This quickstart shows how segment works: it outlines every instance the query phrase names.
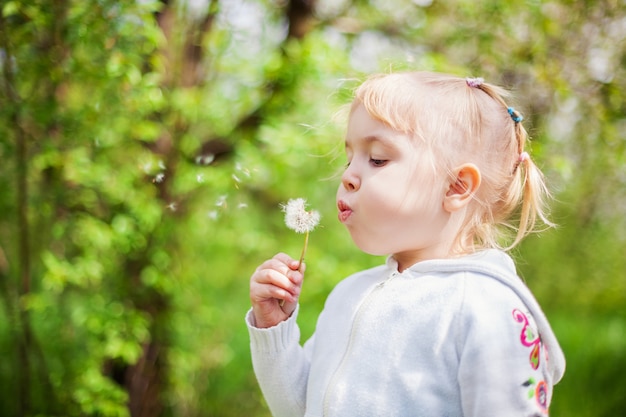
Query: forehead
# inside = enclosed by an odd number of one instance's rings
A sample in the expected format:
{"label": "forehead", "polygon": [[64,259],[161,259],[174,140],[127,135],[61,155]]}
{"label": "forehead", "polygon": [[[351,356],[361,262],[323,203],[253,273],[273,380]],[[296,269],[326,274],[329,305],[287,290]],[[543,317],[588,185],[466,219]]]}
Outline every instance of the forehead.
{"label": "forehead", "polygon": [[393,129],[389,126],[381,121],[372,117],[367,111],[363,105],[358,105],[353,108],[349,118],[345,142],[347,148],[359,145],[374,146],[381,146],[391,148],[397,148],[406,145],[410,142],[408,134]]}

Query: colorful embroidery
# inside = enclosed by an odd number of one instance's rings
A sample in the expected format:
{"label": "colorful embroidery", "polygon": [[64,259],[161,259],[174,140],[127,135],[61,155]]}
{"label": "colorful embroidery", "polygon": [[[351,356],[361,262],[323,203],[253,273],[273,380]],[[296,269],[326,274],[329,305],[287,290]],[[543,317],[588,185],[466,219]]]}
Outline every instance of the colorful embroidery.
{"label": "colorful embroidery", "polygon": [[520,334],[520,341],[524,346],[532,348],[529,358],[530,365],[534,370],[538,369],[540,362],[541,340],[539,335],[530,324],[526,315],[516,308],[512,313],[515,320],[524,325]]}
{"label": "colorful embroidery", "polygon": [[548,412],[548,387],[546,382],[542,380],[543,381],[536,382],[534,378],[530,378],[522,384],[525,387],[530,387],[528,394],[528,398],[531,399],[534,397],[539,407],[541,412],[546,413]]}
{"label": "colorful embroidery", "polygon": [[543,412],[547,412],[548,404],[547,405],[548,399],[548,387],[545,381],[540,381],[537,386],[535,392],[535,397],[539,406]]}

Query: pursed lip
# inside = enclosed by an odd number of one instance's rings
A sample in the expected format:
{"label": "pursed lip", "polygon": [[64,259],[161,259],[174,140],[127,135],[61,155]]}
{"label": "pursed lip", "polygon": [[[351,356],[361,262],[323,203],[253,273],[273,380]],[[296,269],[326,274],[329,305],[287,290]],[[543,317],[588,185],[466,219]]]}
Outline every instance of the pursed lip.
{"label": "pursed lip", "polygon": [[336,203],[339,211],[338,216],[339,221],[343,223],[344,222],[350,217],[353,211],[352,210],[349,205],[342,200],[340,200]]}

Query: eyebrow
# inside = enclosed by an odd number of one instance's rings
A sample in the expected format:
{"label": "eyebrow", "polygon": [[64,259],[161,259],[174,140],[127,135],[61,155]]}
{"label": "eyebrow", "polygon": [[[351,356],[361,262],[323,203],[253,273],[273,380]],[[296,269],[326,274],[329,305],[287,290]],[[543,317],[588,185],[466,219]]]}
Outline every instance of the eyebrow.
{"label": "eyebrow", "polygon": [[[374,142],[380,143],[383,146],[387,148],[395,148],[394,142],[385,137],[378,136],[374,135],[369,135],[362,138],[358,138],[361,140],[367,145],[369,145]],[[347,138],[345,141],[345,147],[349,147],[349,142]]]}

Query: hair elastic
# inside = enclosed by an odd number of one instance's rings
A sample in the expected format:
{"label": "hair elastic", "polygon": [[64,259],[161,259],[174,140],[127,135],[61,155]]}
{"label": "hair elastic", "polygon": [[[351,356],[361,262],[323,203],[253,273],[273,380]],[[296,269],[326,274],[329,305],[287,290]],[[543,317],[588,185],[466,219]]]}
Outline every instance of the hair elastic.
{"label": "hair elastic", "polygon": [[484,79],[480,77],[476,78],[473,78],[467,77],[466,80],[467,85],[470,87],[477,88],[481,86],[484,82]]}
{"label": "hair elastic", "polygon": [[520,165],[525,163],[530,160],[530,157],[528,153],[524,151],[520,153],[518,159],[515,164],[513,170],[513,174],[517,171]]}
{"label": "hair elastic", "polygon": [[524,151],[525,152],[520,153],[518,160],[518,163],[524,163],[530,159],[530,157],[528,153]]}
{"label": "hair elastic", "polygon": [[509,114],[514,122],[519,123],[523,120],[523,116],[512,107],[508,107],[507,110]]}

